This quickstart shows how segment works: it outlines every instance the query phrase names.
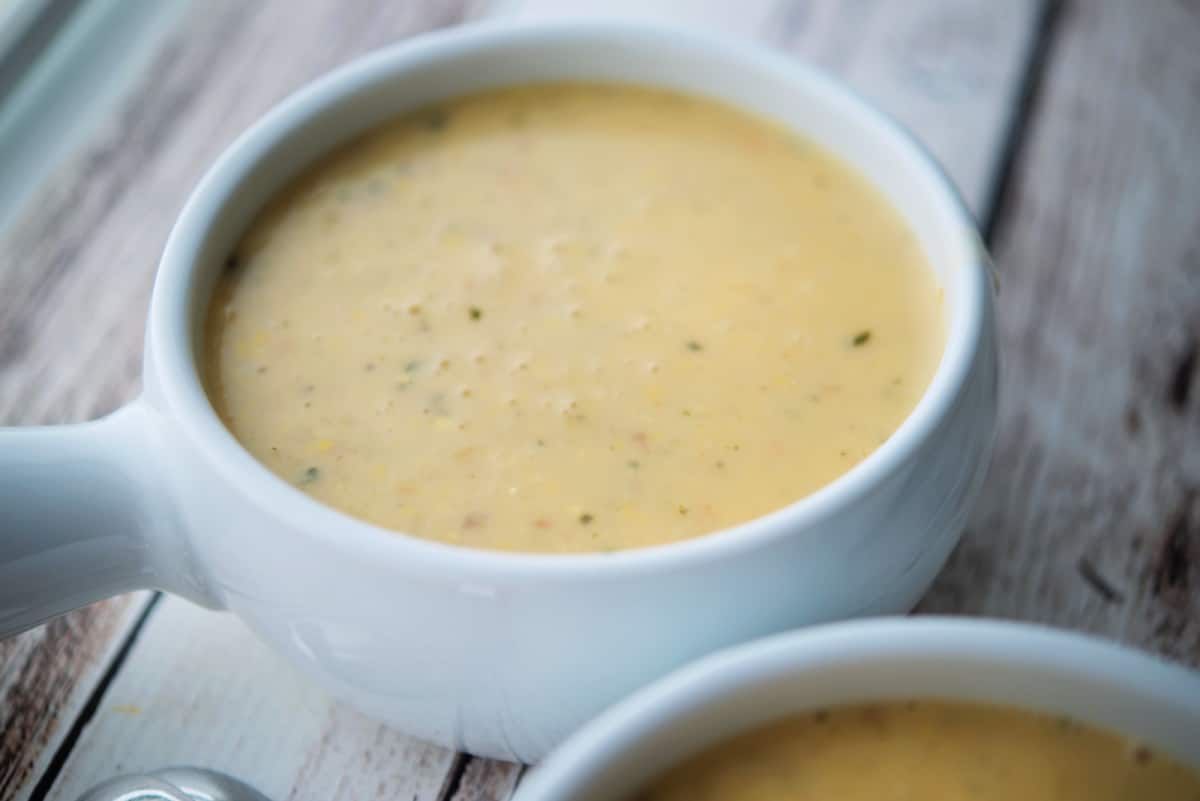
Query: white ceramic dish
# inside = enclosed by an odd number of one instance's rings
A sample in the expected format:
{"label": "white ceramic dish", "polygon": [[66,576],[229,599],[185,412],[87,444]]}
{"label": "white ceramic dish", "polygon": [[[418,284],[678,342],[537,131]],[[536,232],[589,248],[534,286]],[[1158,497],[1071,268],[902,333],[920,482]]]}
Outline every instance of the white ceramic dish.
{"label": "white ceramic dish", "polygon": [[[902,130],[831,80],[784,55],[735,41],[689,33],[609,23],[565,23],[533,27],[473,27],[432,35],[379,52],[332,73],[285,101],[231,146],[195,189],[167,243],[150,306],[142,399],[102,421],[82,426],[0,431],[0,636],[98,598],[139,587],[159,587],[237,614],[261,636],[340,697],[414,735],[480,754],[533,761],[596,711],[675,666],[720,647],[808,623],[906,610],[920,597],[954,546],[986,469],[995,422],[996,365],[989,275],[972,220],[937,166]],[[879,450],[832,485],[782,510],[720,533],[677,544],[607,555],[545,556],[470,551],[380,530],[313,501],[260,466],[225,429],[204,396],[195,361],[209,292],[227,253],[261,205],[312,160],[379,122],[416,105],[495,85],[570,78],[639,82],[709,95],[775,118],[824,144],[857,165],[906,214],[945,287],[948,345],[931,386],[911,416]]]}
{"label": "white ceramic dish", "polygon": [[1084,636],[1031,625],[946,618],[893,618],[828,625],[769,638],[707,657],[634,694],[589,723],[525,778],[512,801],[628,801],[639,788],[669,767],[710,746],[755,727],[803,711],[851,703],[893,699],[932,698],[1004,704],[1066,716],[1127,735],[1200,770],[1200,675],[1132,650]]}

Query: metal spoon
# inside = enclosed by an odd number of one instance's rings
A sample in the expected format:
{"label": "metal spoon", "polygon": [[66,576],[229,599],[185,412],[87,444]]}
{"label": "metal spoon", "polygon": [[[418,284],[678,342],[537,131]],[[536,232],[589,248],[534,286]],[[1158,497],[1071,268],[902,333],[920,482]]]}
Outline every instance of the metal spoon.
{"label": "metal spoon", "polygon": [[192,767],[171,767],[147,773],[115,777],[93,788],[80,797],[79,801],[270,801],[266,797],[253,788],[240,781],[220,772]]}

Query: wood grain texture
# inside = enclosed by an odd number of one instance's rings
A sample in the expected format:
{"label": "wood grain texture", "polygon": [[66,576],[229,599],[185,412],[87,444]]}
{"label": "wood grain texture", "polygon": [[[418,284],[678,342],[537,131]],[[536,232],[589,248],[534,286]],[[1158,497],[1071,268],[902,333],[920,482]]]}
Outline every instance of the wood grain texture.
{"label": "wood grain texture", "polygon": [[65,615],[44,626],[0,642],[0,799],[25,799],[40,775],[45,771],[105,673],[117,649],[148,601],[144,593],[124,596]]}
{"label": "wood grain texture", "polygon": [[513,763],[468,756],[463,761],[452,785],[445,796],[445,801],[504,801],[512,795],[524,770],[524,766]]}
{"label": "wood grain texture", "polygon": [[276,801],[316,801],[386,799],[434,801],[443,797],[457,759],[454,752],[408,738],[329,700],[324,692],[267,648],[233,616],[205,611],[177,598],[167,597],[160,603],[138,637],[136,659],[130,659],[109,686],[79,746],[72,753],[48,797],[49,801],[73,801],[95,782],[107,776],[187,763],[224,770],[243,779]]}
{"label": "wood grain texture", "polygon": [[1077,0],[1063,4],[1046,70],[997,229],[995,250],[1001,276],[999,323],[1004,374],[998,454],[981,504],[963,543],[921,608],[927,611],[993,615],[1051,623],[1110,636],[1200,667],[1200,379],[1196,378],[1200,320],[1200,163],[1194,155],[1200,139],[1200,4],[1164,1],[1139,4],[1113,0]]}
{"label": "wood grain texture", "polygon": [[831,71],[910,128],[943,164],[980,220],[990,217],[995,188],[1031,48],[1045,3],[1041,0],[854,0],[847,2],[800,0],[653,0],[608,0],[491,0],[480,4],[483,14],[529,19],[596,17],[601,16],[683,24],[764,41]]}
{"label": "wood grain texture", "polygon": [[246,3],[235,0],[203,0],[185,17],[175,38],[165,46],[131,99],[76,161],[62,170],[0,245],[0,408],[17,411],[13,422],[46,422],[93,417],[111,410],[137,392],[143,323],[157,260],[170,227],[192,187],[223,148],[273,104],[310,79],[353,56],[418,31],[454,21],[460,4],[435,0],[399,3],[376,0],[357,2],[351,15],[342,4],[322,0]]}

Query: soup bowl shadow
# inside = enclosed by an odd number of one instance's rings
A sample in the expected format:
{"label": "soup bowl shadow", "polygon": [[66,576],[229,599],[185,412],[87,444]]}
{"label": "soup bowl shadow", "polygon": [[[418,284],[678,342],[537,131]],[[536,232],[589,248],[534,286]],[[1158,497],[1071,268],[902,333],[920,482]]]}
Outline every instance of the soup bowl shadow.
{"label": "soup bowl shadow", "polygon": [[[850,617],[907,611],[921,596],[957,542],[986,471],[996,419],[997,366],[989,266],[973,221],[937,164],[899,127],[831,79],[787,56],[736,40],[639,25],[577,22],[535,26],[478,26],[429,35],[373,54],[327,75],[283,102],[230,146],[194,190],[165,246],[146,327],[143,397],[108,418],[81,426],[0,430],[0,637],[64,611],[119,592],[154,586],[238,615],[258,635],[331,692],[409,734],[477,754],[532,762],[600,709],[676,666],[719,648],[799,626]],[[828,486],[772,514],[687,542],[607,554],[562,556],[471,551],[379,529],[314,501],[255,461],[224,427],[205,395],[197,367],[208,300],[228,254],[256,213],[297,174],[334,148],[406,110],[472,91],[536,81],[584,79],[635,83],[701,94],[771,118],[827,147],[863,173],[903,213],[945,291],[947,345],[931,384],[908,419],[873,454]]]}

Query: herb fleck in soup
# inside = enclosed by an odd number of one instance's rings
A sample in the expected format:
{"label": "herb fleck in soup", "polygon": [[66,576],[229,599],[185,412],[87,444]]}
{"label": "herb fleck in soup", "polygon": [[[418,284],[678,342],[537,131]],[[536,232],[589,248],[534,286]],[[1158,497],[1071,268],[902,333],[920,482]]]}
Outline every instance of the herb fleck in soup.
{"label": "herb fleck in soup", "polygon": [[211,400],[231,431],[259,461],[313,497],[372,523],[418,536],[471,547],[541,552],[606,551],[670,542],[712,532],[780,508],[836,479],[885,441],[913,409],[939,361],[944,330],[940,291],[920,247],[900,216],[867,181],[824,149],[765,120],[711,101],[647,88],[590,84],[552,84],[497,90],[444,103],[397,119],[327,157],[280,194],[250,227],[226,266],[212,300],[207,327],[206,380]]}

